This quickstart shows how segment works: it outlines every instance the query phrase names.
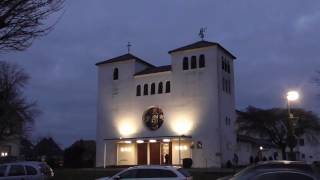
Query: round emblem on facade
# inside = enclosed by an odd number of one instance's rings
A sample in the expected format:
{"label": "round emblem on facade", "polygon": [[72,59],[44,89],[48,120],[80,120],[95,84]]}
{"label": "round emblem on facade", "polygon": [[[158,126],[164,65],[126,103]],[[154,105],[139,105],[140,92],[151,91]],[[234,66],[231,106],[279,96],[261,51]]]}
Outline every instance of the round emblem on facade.
{"label": "round emblem on facade", "polygon": [[164,119],[163,111],[159,108],[157,107],[153,107],[149,109],[144,113],[143,118],[144,124],[151,130],[156,130],[160,128],[163,123]]}

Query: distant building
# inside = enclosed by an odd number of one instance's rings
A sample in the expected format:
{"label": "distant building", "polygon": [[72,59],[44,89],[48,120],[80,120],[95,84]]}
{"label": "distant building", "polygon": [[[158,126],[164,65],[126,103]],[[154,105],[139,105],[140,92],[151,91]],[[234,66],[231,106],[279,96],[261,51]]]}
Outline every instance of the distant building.
{"label": "distant building", "polygon": [[236,147],[236,139],[234,123],[235,117],[234,56],[217,42],[200,41],[169,51],[172,64],[157,67],[129,53],[121,56],[97,63],[98,71],[98,90],[97,143],[96,166],[130,165],[145,164],[172,164],[177,165],[182,163],[183,158],[193,158],[193,167],[219,167],[232,160]]}
{"label": "distant building", "polygon": [[263,161],[264,157],[267,160],[278,160],[282,159],[281,151],[270,141],[266,140],[264,140],[243,135],[238,135],[237,137],[237,141],[236,154],[238,155],[239,159],[238,165],[247,165],[252,163],[256,160]]}
{"label": "distant building", "polygon": [[1,141],[0,142],[0,163],[3,160],[15,158],[19,158],[18,157],[20,153],[20,138],[15,137],[11,137]]}
{"label": "distant building", "polygon": [[297,146],[293,149],[295,150],[297,159],[300,160],[304,161],[308,163],[312,163],[315,161],[320,161],[320,151],[319,142],[316,142],[320,139],[317,136],[318,140],[311,139],[306,137],[307,136],[303,136],[297,139]]}

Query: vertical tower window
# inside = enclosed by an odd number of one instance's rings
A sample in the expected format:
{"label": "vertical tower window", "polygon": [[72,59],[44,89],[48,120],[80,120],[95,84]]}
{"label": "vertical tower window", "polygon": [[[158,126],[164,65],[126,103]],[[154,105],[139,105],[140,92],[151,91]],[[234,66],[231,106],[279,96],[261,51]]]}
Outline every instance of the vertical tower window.
{"label": "vertical tower window", "polygon": [[222,87],[223,91],[227,91],[225,90],[226,88],[224,87],[226,87],[225,83],[226,85],[225,80],[226,79],[222,78]]}
{"label": "vertical tower window", "polygon": [[163,83],[161,81],[158,86],[158,94],[162,94],[163,90]]}
{"label": "vertical tower window", "polygon": [[170,81],[168,81],[167,80],[166,85],[165,93],[170,93],[171,89],[170,85]]}
{"label": "vertical tower window", "polygon": [[136,96],[141,96],[141,86],[139,85],[137,85],[136,90]]}
{"label": "vertical tower window", "polygon": [[222,70],[225,70],[225,61],[223,59],[223,57],[221,63],[222,61]]}
{"label": "vertical tower window", "polygon": [[231,72],[230,68],[230,64],[228,60],[227,65],[227,72],[230,73]]}
{"label": "vertical tower window", "polygon": [[151,90],[150,94],[153,95],[155,94],[155,83],[152,83],[151,86]]}
{"label": "vertical tower window", "polygon": [[199,58],[199,68],[201,68],[205,67],[205,57],[202,53]]}
{"label": "vertical tower window", "polygon": [[191,59],[191,69],[193,69],[197,68],[197,63],[196,56],[192,56]]}
{"label": "vertical tower window", "polygon": [[115,68],[113,72],[113,80],[118,80],[119,76],[119,72],[118,68]]}
{"label": "vertical tower window", "polygon": [[142,95],[148,95],[148,84],[144,84],[144,94]]}
{"label": "vertical tower window", "polygon": [[183,60],[183,70],[188,70],[189,68],[189,66],[188,57],[184,57]]}

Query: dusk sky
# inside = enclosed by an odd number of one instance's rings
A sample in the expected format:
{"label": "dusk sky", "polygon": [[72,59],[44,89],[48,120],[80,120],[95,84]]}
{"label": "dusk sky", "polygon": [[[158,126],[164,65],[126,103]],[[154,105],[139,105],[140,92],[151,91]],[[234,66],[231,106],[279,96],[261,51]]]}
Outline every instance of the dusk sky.
{"label": "dusk sky", "polygon": [[32,78],[27,88],[26,96],[31,100],[36,100],[42,113],[36,120],[34,128],[33,139],[45,136],[53,136],[62,147],[67,147],[77,139],[95,139],[97,86],[97,73],[96,62],[112,58],[127,53],[127,42],[131,41],[133,54],[155,65],[165,65],[170,64],[170,57],[168,51],[200,40],[197,34],[202,26],[207,28],[205,40],[219,43],[235,55],[236,101],[237,109],[241,110],[250,105],[264,108],[275,107],[286,107],[285,96],[286,91],[290,89],[296,89],[301,92],[302,100],[295,105],[320,113],[320,99],[316,96],[320,89],[311,82],[320,66],[319,54],[320,46],[319,36],[320,28],[320,0],[303,1],[299,0],[270,0],[266,1],[248,0],[241,1],[223,0],[219,1],[209,0],[163,0],[159,1],[141,0],[90,0],[67,0],[62,11],[49,19],[51,23],[59,20],[53,31],[45,37],[35,40],[33,45],[27,51],[0,54],[0,59],[19,64],[29,73]]}

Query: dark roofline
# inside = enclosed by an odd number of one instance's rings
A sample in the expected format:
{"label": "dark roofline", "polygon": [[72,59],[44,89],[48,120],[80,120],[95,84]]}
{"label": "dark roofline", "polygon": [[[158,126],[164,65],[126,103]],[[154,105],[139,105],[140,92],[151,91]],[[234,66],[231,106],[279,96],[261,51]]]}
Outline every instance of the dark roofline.
{"label": "dark roofline", "polygon": [[260,146],[269,147],[267,148],[273,147],[273,148],[277,146],[272,143],[272,142],[265,139],[259,139],[251,137],[246,135],[242,135],[238,134],[237,137],[237,141],[247,142],[257,145],[255,146]]}
{"label": "dark roofline", "polygon": [[116,57],[103,61],[99,62],[94,65],[98,66],[100,65],[107,64],[117,62],[121,62],[130,60],[134,59],[139,62],[146,65],[151,67],[155,67],[154,65],[147,62],[129,53],[127,54],[126,54]]}
{"label": "dark roofline", "polygon": [[203,41],[199,41],[182,47],[175,49],[172,50],[168,52],[169,54],[181,51],[196,49],[201,48],[213,46],[217,46],[227,53],[228,54],[234,59],[236,59],[236,57],[230,52],[222,46],[219,43],[206,41],[202,40]]}
{"label": "dark roofline", "polygon": [[154,67],[148,68],[146,69],[136,73],[135,76],[150,74],[158,73],[163,72],[171,71],[171,65],[166,65],[164,66]]}

